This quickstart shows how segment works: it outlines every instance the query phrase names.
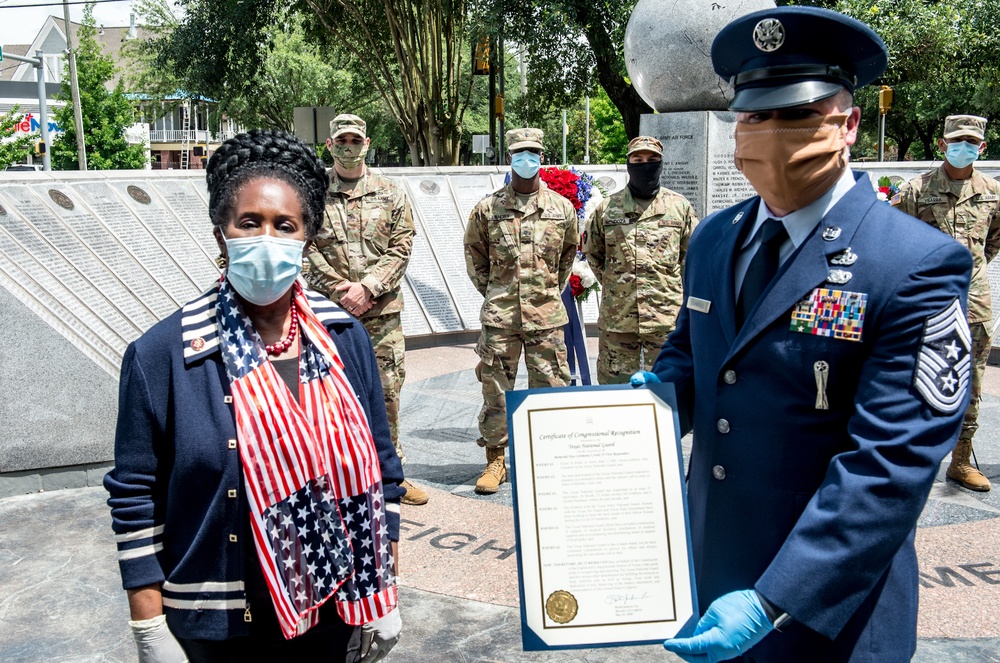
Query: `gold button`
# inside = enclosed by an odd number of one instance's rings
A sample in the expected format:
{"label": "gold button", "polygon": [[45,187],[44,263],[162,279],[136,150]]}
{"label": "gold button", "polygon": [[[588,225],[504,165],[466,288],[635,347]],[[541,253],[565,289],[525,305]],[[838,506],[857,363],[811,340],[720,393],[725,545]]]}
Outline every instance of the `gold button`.
{"label": "gold button", "polygon": [[237,496],[237,490],[235,489],[229,489],[227,492],[229,498],[236,498]]}
{"label": "gold button", "polygon": [[230,534],[229,537],[229,541],[234,543],[237,542],[238,538],[237,535],[233,534]]}
{"label": "gold button", "polygon": [[230,404],[234,401],[233,400],[231,395],[226,395],[224,398],[224,403],[226,404]]}
{"label": "gold button", "polygon": [[229,439],[228,442],[228,448],[231,449],[236,449],[237,447],[237,440],[235,439]]}

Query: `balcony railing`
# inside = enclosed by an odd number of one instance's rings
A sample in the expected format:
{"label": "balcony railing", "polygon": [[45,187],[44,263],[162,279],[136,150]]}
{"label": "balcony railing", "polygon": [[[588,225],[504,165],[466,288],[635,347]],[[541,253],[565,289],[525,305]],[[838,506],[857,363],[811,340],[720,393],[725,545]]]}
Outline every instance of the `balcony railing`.
{"label": "balcony railing", "polygon": [[205,144],[206,138],[215,143],[221,143],[237,134],[233,131],[220,131],[210,132],[206,130],[189,130],[185,132],[184,130],[150,130],[150,140],[151,144],[160,143],[179,143],[184,142],[186,133],[188,142],[195,144]]}

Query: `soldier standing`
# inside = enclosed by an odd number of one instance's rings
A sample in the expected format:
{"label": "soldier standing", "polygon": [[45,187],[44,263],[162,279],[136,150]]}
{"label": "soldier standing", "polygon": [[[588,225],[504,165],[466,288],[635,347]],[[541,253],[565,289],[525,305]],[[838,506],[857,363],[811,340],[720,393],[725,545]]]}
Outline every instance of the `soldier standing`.
{"label": "soldier standing", "polygon": [[640,136],[629,141],[627,152],[628,186],[603,201],[588,222],[584,243],[587,259],[601,284],[602,293],[599,320],[599,345],[597,371],[600,384],[625,383],[635,371],[649,370],[668,334],[672,331],[682,299],[682,268],[689,238],[697,222],[692,206],[683,196],[659,185],[662,166],[662,144],[655,137]]}
{"label": "soldier standing", "polygon": [[959,439],[945,475],[971,491],[989,491],[992,485],[978,468],[971,465],[973,438],[977,430],[983,378],[991,346],[992,319],[990,286],[987,274],[987,266],[1000,250],[1000,183],[976,170],[973,164],[986,147],[985,134],[986,118],[969,115],[954,115],[946,118],[943,138],[938,139],[938,147],[946,156],[941,166],[918,177],[903,185],[891,201],[892,205],[952,236],[972,252],[974,266],[968,301],[968,320],[973,339],[974,368],[971,385],[971,400],[964,419]]}
{"label": "soldier standing", "polygon": [[[392,439],[399,459],[406,464],[399,437],[399,398],[405,375],[404,353],[405,344],[400,315],[404,304],[400,285],[410,258],[415,229],[408,200],[403,189],[388,179],[367,170],[364,161],[370,142],[366,134],[366,122],[356,115],[340,114],[331,121],[331,137],[325,142],[335,160],[327,199],[324,223],[307,254],[306,280],[314,287],[360,320],[370,335],[378,362]],[[428,494],[408,481],[402,481],[407,493],[400,499],[403,504],[418,505],[428,503]]]}
{"label": "soldier standing", "polygon": [[560,296],[570,277],[578,243],[577,217],[571,202],[547,188],[538,175],[543,156],[543,131],[527,127],[506,132],[512,172],[510,184],[479,202],[471,213],[464,239],[468,274],[485,299],[481,312],[482,331],[476,350],[480,360],[475,373],[482,384],[483,406],[479,416],[480,446],[486,448],[487,466],[476,483],[477,493],[495,493],[507,477],[504,452],[508,443],[505,392],[513,388],[523,347],[530,388],[566,386],[570,379],[562,327],[569,320]]}

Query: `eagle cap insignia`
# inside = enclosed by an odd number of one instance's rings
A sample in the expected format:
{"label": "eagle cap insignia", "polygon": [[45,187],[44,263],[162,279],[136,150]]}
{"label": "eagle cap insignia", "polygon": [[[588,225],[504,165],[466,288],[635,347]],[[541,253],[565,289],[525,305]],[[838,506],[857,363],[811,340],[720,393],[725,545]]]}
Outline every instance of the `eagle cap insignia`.
{"label": "eagle cap insignia", "polygon": [[854,274],[845,270],[835,269],[830,271],[826,280],[827,282],[838,285],[844,284],[851,280]]}
{"label": "eagle cap insignia", "polygon": [[857,261],[858,255],[852,252],[850,247],[841,252],[830,257],[828,262],[832,265],[841,266],[851,266]]}
{"label": "eagle cap insignia", "polygon": [[785,31],[783,26],[778,19],[769,18],[759,21],[753,30],[753,40],[754,44],[759,50],[769,53],[778,49],[783,45],[785,38]]}
{"label": "eagle cap insignia", "polygon": [[972,339],[965,314],[957,297],[949,306],[926,320],[920,349],[917,358],[913,381],[914,386],[929,406],[943,413],[952,414],[959,410],[970,387],[972,362],[971,357]]}

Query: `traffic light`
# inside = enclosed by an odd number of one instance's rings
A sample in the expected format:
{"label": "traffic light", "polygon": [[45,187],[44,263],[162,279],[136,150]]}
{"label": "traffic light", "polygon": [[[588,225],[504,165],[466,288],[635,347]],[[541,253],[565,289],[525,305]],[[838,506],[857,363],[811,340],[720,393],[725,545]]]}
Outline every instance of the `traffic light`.
{"label": "traffic light", "polygon": [[476,43],[474,51],[474,60],[473,75],[488,75],[490,71],[490,41],[488,36],[484,36]]}
{"label": "traffic light", "polygon": [[39,141],[35,146],[35,151],[37,155],[44,155],[46,152],[46,145],[44,141]]}
{"label": "traffic light", "polygon": [[883,85],[880,89],[879,94],[879,109],[881,114],[886,114],[891,109],[893,102],[893,90],[891,87]]}
{"label": "traffic light", "polygon": [[504,120],[504,98],[502,94],[497,94],[495,100],[495,111],[498,121],[503,122]]}

